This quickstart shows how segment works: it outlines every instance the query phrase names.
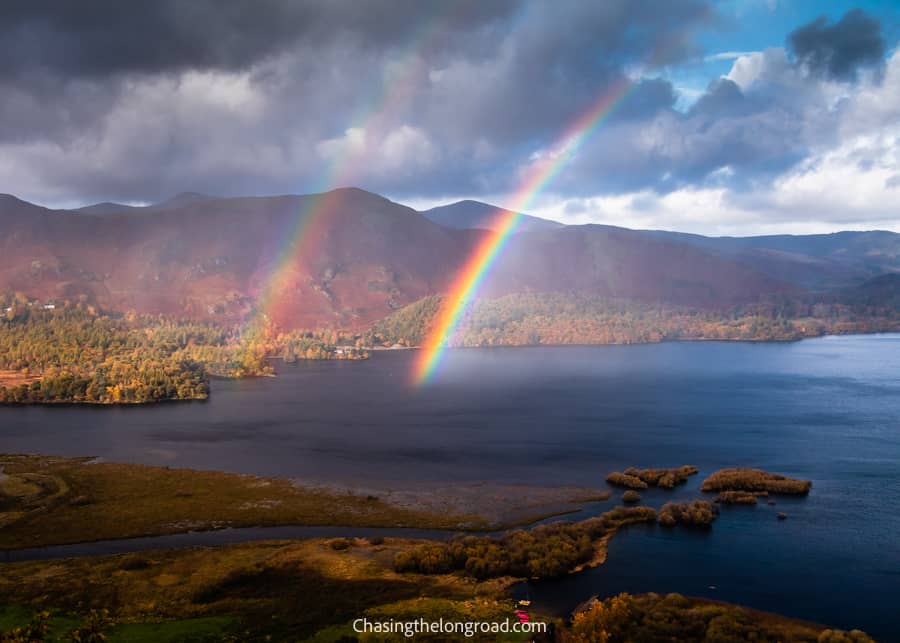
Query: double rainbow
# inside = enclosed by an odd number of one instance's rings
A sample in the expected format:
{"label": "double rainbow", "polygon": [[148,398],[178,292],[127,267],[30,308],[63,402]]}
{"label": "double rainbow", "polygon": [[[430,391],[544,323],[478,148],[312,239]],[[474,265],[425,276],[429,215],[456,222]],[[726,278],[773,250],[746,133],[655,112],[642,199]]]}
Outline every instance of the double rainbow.
{"label": "double rainbow", "polygon": [[515,230],[520,218],[519,212],[528,209],[535,198],[562,170],[581,147],[627,96],[634,85],[626,78],[615,83],[604,95],[574,121],[552,147],[529,168],[520,186],[510,198],[508,209],[499,210],[493,221],[490,231],[485,234],[456,277],[446,295],[428,334],[420,349],[414,362],[414,381],[418,386],[426,383],[435,371],[463,315],[499,254]]}

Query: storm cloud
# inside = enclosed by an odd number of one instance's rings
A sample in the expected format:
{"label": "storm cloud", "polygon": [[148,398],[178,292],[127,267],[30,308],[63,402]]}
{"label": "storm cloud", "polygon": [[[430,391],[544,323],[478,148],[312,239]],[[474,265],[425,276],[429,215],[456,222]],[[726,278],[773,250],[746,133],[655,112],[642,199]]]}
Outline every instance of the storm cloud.
{"label": "storm cloud", "polygon": [[788,40],[790,48],[796,58],[815,72],[837,79],[855,79],[860,67],[878,65],[882,63],[885,51],[880,22],[860,9],[853,9],[833,24],[829,24],[825,17],[820,17],[814,21],[797,29],[790,34]]}
{"label": "storm cloud", "polygon": [[[570,124],[624,80],[631,86],[596,135],[586,140],[547,192],[548,203],[574,202],[560,211],[574,211],[594,197],[629,198],[642,208],[683,190],[728,189],[732,200],[774,184],[803,163],[853,137],[879,129],[893,113],[879,102],[893,83],[890,73],[871,79],[859,70],[885,67],[887,57],[880,21],[855,9],[832,23],[821,18],[793,30],[786,41],[763,51],[739,51],[727,76],[710,78],[706,90],[679,110],[680,93],[669,72],[717,53],[705,51],[699,34],[720,24],[720,10],[705,0],[601,2],[392,0],[248,0],[134,3],[98,0],[75,3],[14,0],[0,5],[0,190],[54,206],[109,200],[150,203],[187,190],[223,195],[299,193],[352,184],[397,198],[424,201],[455,197],[498,198],[515,190],[523,172],[555,143]],[[876,101],[860,116],[853,103],[862,99]]]}

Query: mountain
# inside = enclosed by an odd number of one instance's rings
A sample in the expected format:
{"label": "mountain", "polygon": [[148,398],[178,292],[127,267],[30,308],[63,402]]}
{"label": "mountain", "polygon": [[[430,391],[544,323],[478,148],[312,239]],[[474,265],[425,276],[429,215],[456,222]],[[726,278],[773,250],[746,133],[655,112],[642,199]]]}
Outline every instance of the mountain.
{"label": "mountain", "polygon": [[664,231],[648,231],[658,237],[690,244],[719,255],[733,258],[771,276],[790,281],[808,289],[822,291],[844,288],[885,273],[900,272],[900,234],[886,231],[846,231],[829,234],[801,235],[779,235],[744,237],[707,237],[699,235]]}
{"label": "mountain", "polygon": [[[640,231],[665,240],[695,246],[713,254],[736,261],[773,278],[815,291],[837,290],[861,283],[866,280],[885,273],[900,272],[900,234],[886,231],[847,231],[829,234],[803,235],[775,235],[744,237],[710,237],[694,234],[655,230]],[[422,211],[423,215],[444,226],[463,229],[489,229],[500,208],[476,201],[467,200]],[[566,227],[557,222],[522,214],[518,232],[542,231]]]}
{"label": "mountain", "polygon": [[264,311],[280,324],[293,327],[363,327],[399,306],[443,288],[474,240],[470,232],[450,231],[425,219],[413,210],[362,190],[345,189],[313,196],[193,199],[135,217],[128,213],[97,216],[43,208],[11,197],[0,197],[0,291],[18,291],[42,300],[83,298],[111,309],[230,320],[245,318],[268,287],[272,292]]}
{"label": "mountain", "polygon": [[216,197],[195,192],[183,192],[163,201],[153,204],[142,206],[136,206],[110,202],[103,202],[81,207],[71,211],[78,213],[99,216],[129,213],[143,213],[163,209],[178,208],[196,203],[200,201],[212,199]]}
{"label": "mountain", "polygon": [[84,214],[99,216],[104,216],[112,214],[119,214],[130,211],[140,211],[145,209],[139,206],[133,206],[112,202],[103,202],[77,208],[73,212]]}
{"label": "mountain", "polygon": [[203,201],[216,198],[212,196],[196,192],[182,192],[166,200],[147,207],[154,209],[171,209],[194,204]]}
{"label": "mountain", "polygon": [[766,275],[730,258],[719,256],[691,245],[649,235],[643,232],[603,225],[581,225],[515,235],[507,242],[502,255],[484,285],[484,293],[497,296],[512,292],[544,292],[567,291],[603,296],[701,306],[723,306],[754,300],[766,295],[799,293],[801,289],[791,283]]}
{"label": "mountain", "polygon": [[[494,220],[500,213],[510,211],[488,204],[471,200],[465,200],[434,208],[421,212],[425,217],[443,226],[459,229],[492,229]],[[517,227],[518,232],[552,229],[562,227],[561,223],[524,214],[521,214]]]}
{"label": "mountain", "polygon": [[[157,313],[234,322],[261,311],[281,327],[363,329],[401,307],[447,289],[486,231],[445,227],[411,209],[360,189],[346,188],[318,195],[220,198],[190,193],[141,210],[137,217],[131,209],[53,210],[0,194],[0,292],[18,292],[38,300],[85,300],[112,310]],[[525,230],[511,237],[485,277],[480,295],[494,297],[515,293],[565,292],[716,309],[776,296],[790,297],[804,293],[807,275],[825,274],[824,280],[856,278],[867,270],[896,270],[891,249],[897,235],[878,233],[873,237],[851,237],[827,248],[819,239],[791,238],[793,254],[774,242],[720,239],[594,225],[564,226],[547,222],[542,229]],[[792,256],[780,262],[755,261],[762,251]],[[848,255],[870,257],[863,269]],[[883,253],[874,260],[876,240]],[[796,266],[805,266],[798,280]]]}

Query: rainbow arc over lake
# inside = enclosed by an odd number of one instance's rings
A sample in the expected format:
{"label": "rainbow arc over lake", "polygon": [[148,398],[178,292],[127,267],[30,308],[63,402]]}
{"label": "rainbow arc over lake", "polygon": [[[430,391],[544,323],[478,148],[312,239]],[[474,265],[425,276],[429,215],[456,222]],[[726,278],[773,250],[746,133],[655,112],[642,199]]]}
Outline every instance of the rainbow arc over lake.
{"label": "rainbow arc over lake", "polygon": [[500,209],[495,216],[491,230],[485,233],[452,283],[414,362],[414,384],[419,385],[426,383],[434,373],[461,319],[506,243],[515,231],[523,210],[528,209],[538,195],[562,170],[594,132],[598,129],[628,95],[634,85],[629,79],[623,78],[612,85],[606,93],[567,127],[547,153],[537,159],[528,170],[520,186],[509,199],[507,209]]}

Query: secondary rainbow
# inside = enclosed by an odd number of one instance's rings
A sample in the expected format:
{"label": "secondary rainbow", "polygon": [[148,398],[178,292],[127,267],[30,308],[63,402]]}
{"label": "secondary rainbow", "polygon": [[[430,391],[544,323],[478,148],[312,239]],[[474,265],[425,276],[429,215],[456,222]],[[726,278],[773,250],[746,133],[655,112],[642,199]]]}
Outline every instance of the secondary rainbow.
{"label": "secondary rainbow", "polygon": [[629,93],[633,85],[628,79],[622,79],[614,84],[607,92],[569,126],[548,153],[537,159],[509,201],[507,209],[499,209],[490,231],[485,234],[453,281],[433,324],[414,361],[414,381],[418,386],[426,383],[434,372],[465,311],[478,291],[485,277],[519,222],[520,212],[529,208],[534,199],[561,171],[567,163]]}
{"label": "secondary rainbow", "polygon": [[438,10],[410,39],[400,60],[374,88],[369,100],[362,103],[345,134],[355,130],[361,133],[363,144],[359,149],[348,141],[324,168],[316,184],[319,193],[306,197],[302,208],[290,221],[290,227],[281,235],[282,241],[270,271],[261,286],[256,305],[256,312],[244,329],[244,339],[251,340],[264,330],[272,319],[279,317],[279,304],[284,301],[283,294],[303,261],[310,258],[327,225],[328,221],[341,205],[340,196],[325,191],[347,185],[352,179],[360,165],[366,160],[365,139],[382,132],[389,126],[391,120],[411,99],[419,79],[428,73],[427,56],[429,50],[438,46],[447,33],[443,26],[452,15],[449,10],[458,11],[451,3],[438,4]]}

